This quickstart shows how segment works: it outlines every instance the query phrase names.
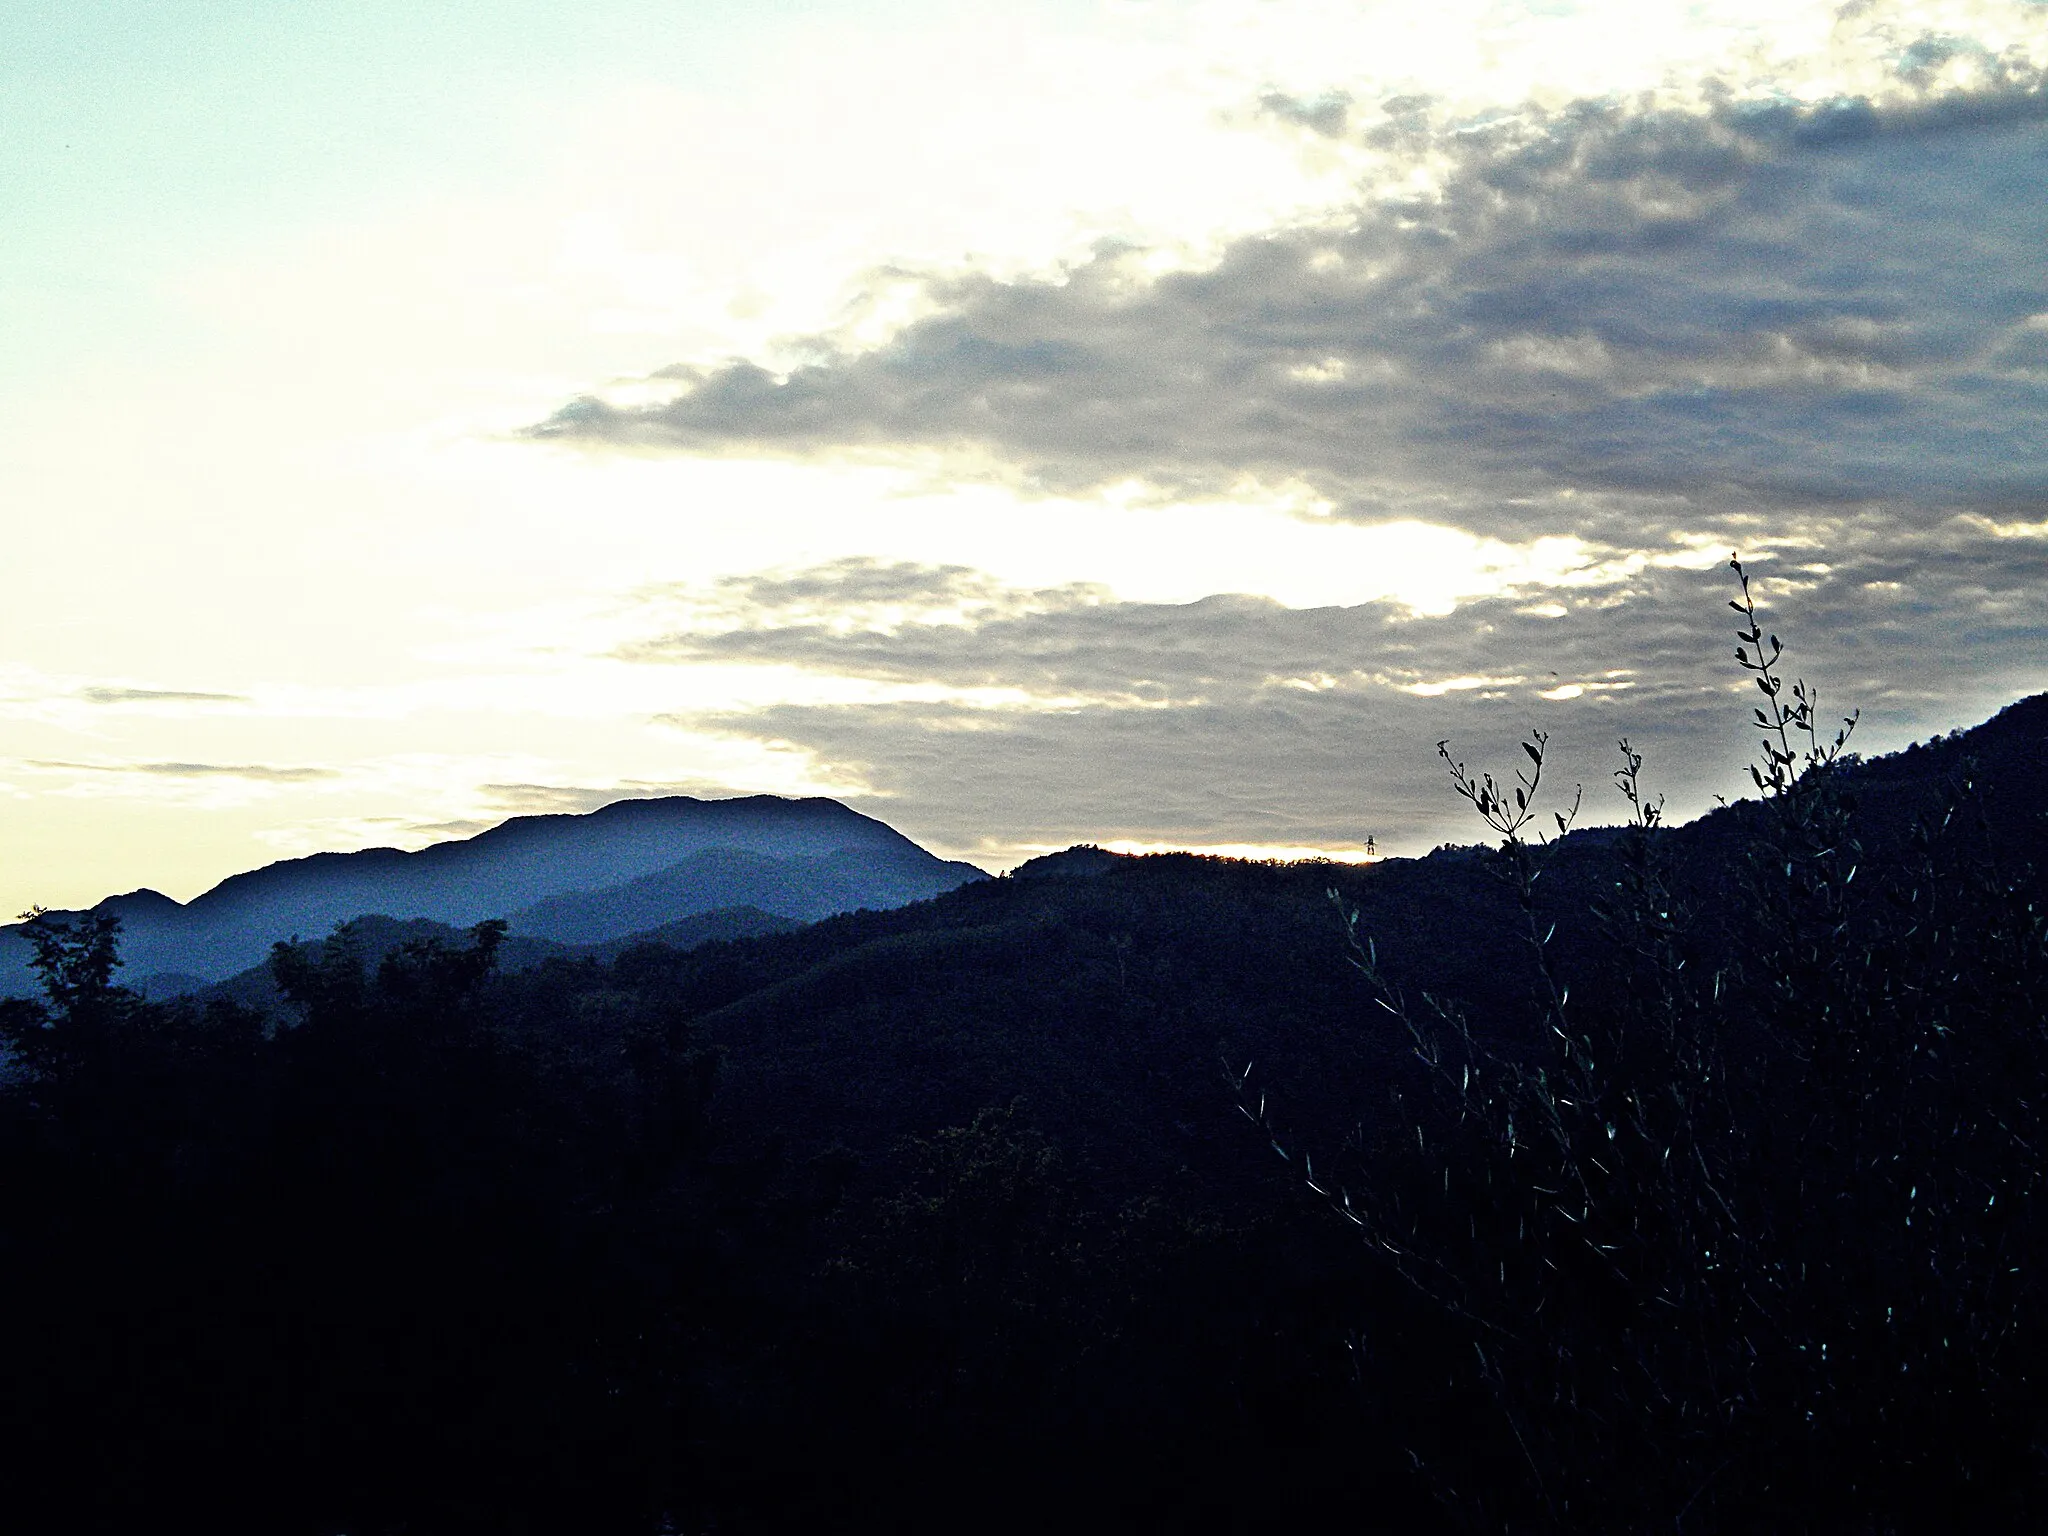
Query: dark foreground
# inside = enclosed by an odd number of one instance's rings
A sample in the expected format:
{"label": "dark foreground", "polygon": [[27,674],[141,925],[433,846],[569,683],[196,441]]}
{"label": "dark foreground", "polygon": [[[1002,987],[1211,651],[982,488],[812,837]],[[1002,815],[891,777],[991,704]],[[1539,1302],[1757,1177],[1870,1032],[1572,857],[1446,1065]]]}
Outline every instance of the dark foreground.
{"label": "dark foreground", "polygon": [[[152,1005],[114,986],[110,931],[46,933],[47,1003],[6,1005],[15,1066],[0,1098],[0,1301],[9,1325],[0,1428],[9,1530],[310,1533],[890,1529],[1913,1531],[2031,1526],[2048,1490],[2040,1261],[2047,971],[2035,778],[2048,758],[2048,708],[2033,700],[1969,737],[1874,763],[1794,764],[1772,796],[1690,826],[1580,835],[1545,853],[1525,840],[1366,870],[1089,858],[792,933],[496,973],[490,924],[465,947],[412,944],[375,956],[341,938],[279,955],[277,1016],[223,1002]],[[1358,912],[1353,951],[1330,885]]]}

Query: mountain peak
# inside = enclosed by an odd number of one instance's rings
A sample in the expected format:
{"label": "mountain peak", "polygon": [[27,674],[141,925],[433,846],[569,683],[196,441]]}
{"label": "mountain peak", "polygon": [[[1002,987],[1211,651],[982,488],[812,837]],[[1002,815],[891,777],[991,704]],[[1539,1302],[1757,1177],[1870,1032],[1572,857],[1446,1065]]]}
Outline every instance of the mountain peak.
{"label": "mountain peak", "polygon": [[[484,832],[410,852],[388,847],[300,857],[232,876],[183,906],[153,891],[137,891],[99,904],[123,922],[122,951],[131,976],[173,971],[213,980],[262,962],[275,940],[323,936],[338,923],[369,914],[466,926],[572,897],[580,908],[576,926],[607,934],[624,931],[601,915],[626,887],[714,852],[754,861],[748,883],[674,880],[660,887],[672,904],[664,906],[639,889],[627,904],[652,927],[706,908],[754,903],[770,891],[782,896],[781,916],[806,919],[859,906],[890,907],[981,876],[970,866],[942,861],[887,825],[828,798],[761,795],[708,799],[680,795],[618,800],[593,811],[514,817]],[[0,990],[27,990],[26,942],[8,933],[14,964],[0,958]],[[850,854],[851,870],[831,861]]]}

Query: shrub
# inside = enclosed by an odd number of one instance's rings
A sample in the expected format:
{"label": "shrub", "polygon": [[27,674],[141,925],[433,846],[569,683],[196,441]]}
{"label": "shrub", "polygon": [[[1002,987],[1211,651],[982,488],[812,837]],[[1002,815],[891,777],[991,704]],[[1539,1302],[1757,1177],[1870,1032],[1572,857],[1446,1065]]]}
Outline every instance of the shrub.
{"label": "shrub", "polygon": [[[1968,774],[1901,833],[1859,815],[1847,746],[1855,717],[1826,733],[1811,689],[1783,681],[1781,643],[1760,626],[1746,571],[1732,560],[1740,586],[1737,660],[1759,687],[1757,801],[1722,812],[1738,831],[1733,858],[1680,847],[1640,785],[1643,759],[1624,739],[1615,781],[1632,814],[1598,907],[1561,916],[1540,900],[1560,844],[1532,837],[1548,741],[1533,734],[1513,785],[1470,773],[1440,744],[1453,784],[1500,840],[1493,865],[1513,890],[1535,969],[1540,1045],[1502,1046],[1447,998],[1409,995],[1384,971],[1354,908],[1344,911],[1348,940],[1382,1022],[1406,1033],[1419,1069],[1381,1131],[1361,1133],[1338,1180],[1306,1170],[1311,1188],[1351,1222],[1426,1306],[1417,1317],[1447,1340],[1424,1381],[1382,1371],[1380,1390],[1449,1404],[1448,1429],[1417,1428],[1416,1456],[1448,1505],[1476,1530],[1914,1529],[1975,1519],[2014,1524],[2036,1498],[2043,1468],[2035,1332],[2041,1323],[2038,1114],[2047,1075],[2048,929],[2031,870],[2003,868],[1976,818]],[[1597,930],[1599,958],[1575,1002],[1554,951],[1559,921]]]}

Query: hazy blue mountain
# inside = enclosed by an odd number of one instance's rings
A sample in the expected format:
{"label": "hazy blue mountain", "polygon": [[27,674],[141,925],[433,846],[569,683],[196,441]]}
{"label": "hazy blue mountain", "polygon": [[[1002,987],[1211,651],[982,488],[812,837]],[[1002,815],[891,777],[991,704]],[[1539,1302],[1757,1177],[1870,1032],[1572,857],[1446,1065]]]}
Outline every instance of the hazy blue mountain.
{"label": "hazy blue mountain", "polygon": [[[706,944],[787,933],[805,926],[802,921],[744,905],[699,912],[634,933],[585,944],[558,946],[570,957],[587,957],[608,963],[635,945],[652,943],[687,952]],[[534,944],[553,943],[545,940],[528,940]]]}
{"label": "hazy blue mountain", "polygon": [[[411,852],[385,848],[288,860],[232,877],[184,905],[148,889],[108,898],[91,910],[121,917],[126,980],[136,983],[174,972],[178,987],[221,980],[262,962],[276,939],[322,937],[338,923],[371,913],[465,927],[487,918],[514,917],[518,934],[583,942],[614,938],[716,909],[752,905],[778,916],[806,920],[836,911],[897,906],[985,876],[971,865],[939,860],[888,826],[830,799],[763,796],[716,800],[676,797],[621,801],[587,814],[520,817],[473,837]],[[0,996],[33,991],[26,939],[11,927],[0,931]],[[630,917],[605,916],[620,904]]]}
{"label": "hazy blue mountain", "polygon": [[742,905],[805,922],[860,908],[886,910],[934,896],[961,885],[966,866],[939,861],[907,841],[901,848],[846,848],[818,857],[778,858],[740,848],[710,848],[663,870],[607,889],[557,895],[511,915],[512,932],[572,944],[591,944],[656,928],[684,914]]}

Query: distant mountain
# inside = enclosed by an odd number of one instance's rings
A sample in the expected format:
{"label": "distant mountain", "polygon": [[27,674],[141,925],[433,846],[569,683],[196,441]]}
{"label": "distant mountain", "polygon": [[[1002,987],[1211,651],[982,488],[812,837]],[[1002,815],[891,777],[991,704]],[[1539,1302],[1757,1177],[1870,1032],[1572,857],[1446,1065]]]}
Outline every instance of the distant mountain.
{"label": "distant mountain", "polygon": [[[90,910],[121,918],[124,979],[163,993],[221,980],[262,962],[277,939],[322,937],[338,923],[371,914],[465,927],[487,918],[512,917],[515,935],[582,943],[611,939],[723,908],[753,906],[779,917],[805,921],[839,911],[895,907],[986,876],[972,865],[938,859],[888,826],[829,799],[759,796],[714,801],[681,796],[618,802],[587,814],[520,817],[473,837],[410,852],[387,848],[286,860],[227,880],[184,905],[148,889],[108,898]],[[17,927],[0,929],[0,996],[32,992],[28,945]]]}
{"label": "distant mountain", "polygon": [[[569,957],[587,957],[608,963],[627,950],[641,944],[659,944],[684,953],[708,944],[789,933],[805,926],[803,921],[744,905],[699,912],[643,930],[587,944],[558,946]],[[554,944],[544,940],[525,940],[533,944]],[[522,942],[515,937],[510,943]]]}
{"label": "distant mountain", "polygon": [[565,893],[524,909],[511,916],[512,933],[586,945],[634,934],[672,921],[679,914],[709,911],[715,906],[747,906],[806,922],[861,908],[885,910],[935,896],[962,884],[962,865],[941,862],[907,841],[899,848],[844,848],[819,857],[777,858],[733,846],[705,850],[661,871],[601,891]]}

